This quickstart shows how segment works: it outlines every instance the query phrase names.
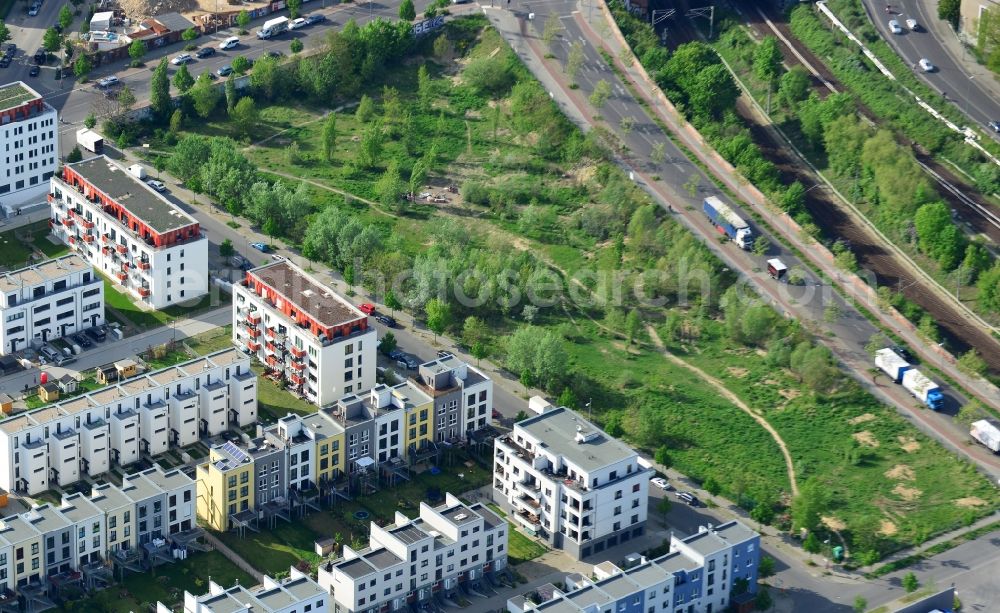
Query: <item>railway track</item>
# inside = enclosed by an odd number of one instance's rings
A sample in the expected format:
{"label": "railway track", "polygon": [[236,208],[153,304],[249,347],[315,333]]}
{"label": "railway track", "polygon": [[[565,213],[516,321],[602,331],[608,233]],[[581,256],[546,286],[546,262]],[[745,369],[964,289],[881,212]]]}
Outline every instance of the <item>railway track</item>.
{"label": "railway track", "polygon": [[[811,189],[806,192],[805,207],[825,235],[834,240],[843,240],[848,243],[861,268],[872,272],[878,284],[893,288],[931,314],[941,330],[948,347],[956,354],[976,348],[993,373],[1000,373],[1000,345],[987,332],[967,321],[962,312],[910,272],[910,267],[882,245],[881,241],[844,211],[842,203],[832,194],[820,189]],[[799,44],[788,29],[755,8],[743,6],[743,19],[762,36],[774,34],[783,42],[782,51],[787,65],[803,65],[810,73],[813,88],[823,95],[842,89],[834,75],[810,51]],[[778,167],[786,185],[796,180],[807,186],[818,181],[791,149],[774,132],[763,125],[750,107],[741,101],[738,110],[750,127],[752,136],[764,155]],[[962,194],[953,184],[958,182],[951,174],[926,160],[920,160],[938,176],[935,180],[943,197],[953,209],[974,210],[976,215],[968,214],[962,217],[972,227],[1000,244],[1000,226],[993,226],[989,208]],[[675,19],[670,28],[670,46],[701,39],[700,35],[686,19]],[[870,121],[874,118],[866,108],[861,111]],[[677,3],[678,14],[683,11],[684,0]],[[944,188],[942,182],[949,185],[952,189]]]}

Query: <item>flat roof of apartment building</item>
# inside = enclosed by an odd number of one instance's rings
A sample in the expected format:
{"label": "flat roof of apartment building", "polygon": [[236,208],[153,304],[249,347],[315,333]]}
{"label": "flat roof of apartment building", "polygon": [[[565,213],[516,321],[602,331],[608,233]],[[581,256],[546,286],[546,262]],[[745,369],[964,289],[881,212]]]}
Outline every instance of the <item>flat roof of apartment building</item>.
{"label": "flat roof of apartment building", "polygon": [[19,81],[0,86],[0,111],[4,111],[10,109],[21,106],[30,101],[42,97],[23,82]]}
{"label": "flat roof of apartment building", "polygon": [[320,283],[296,266],[286,260],[282,260],[253,269],[249,272],[281,294],[284,299],[315,320],[318,324],[329,328],[349,323],[367,317],[364,313],[339,295],[331,288]]}
{"label": "flat roof of apartment building", "polygon": [[161,234],[197,223],[195,219],[125,169],[105,156],[99,156],[84,161],[75,163],[68,166],[134,216],[143,221],[154,231]]}
{"label": "flat roof of apartment building", "polygon": [[[538,442],[537,446],[565,458],[585,471],[592,471],[636,456],[636,452],[626,444],[610,436],[572,410],[562,407],[553,409],[515,424],[515,428],[519,428],[534,437]],[[576,438],[578,433],[592,437],[584,443],[577,442]]]}
{"label": "flat roof of apartment building", "polygon": [[58,280],[75,272],[91,270],[91,266],[77,254],[70,254],[57,258],[48,260],[0,275],[0,291],[6,292],[18,290],[27,287],[31,288],[52,281]]}

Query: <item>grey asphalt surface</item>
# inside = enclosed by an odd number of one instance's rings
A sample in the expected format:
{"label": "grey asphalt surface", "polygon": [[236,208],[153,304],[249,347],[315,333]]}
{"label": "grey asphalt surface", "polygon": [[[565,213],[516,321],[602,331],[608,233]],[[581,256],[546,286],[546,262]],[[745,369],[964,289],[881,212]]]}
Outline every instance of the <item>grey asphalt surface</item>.
{"label": "grey asphalt surface", "polygon": [[[947,95],[947,99],[968,116],[972,122],[995,138],[1000,136],[988,128],[988,121],[1000,121],[1000,96],[995,84],[986,83],[992,79],[977,71],[983,76],[973,75],[956,56],[958,45],[956,35],[948,25],[937,18],[936,3],[929,0],[890,0],[891,15],[886,13],[887,2],[883,0],[864,0],[864,6],[878,30],[909,66],[932,88]],[[927,58],[938,70],[927,74],[915,66],[921,58]],[[903,34],[893,35],[889,30],[888,23],[890,19],[896,19],[903,29]],[[914,18],[922,28],[916,32],[910,32],[905,25],[905,20]],[[948,38],[952,39],[951,44],[944,43]]]}

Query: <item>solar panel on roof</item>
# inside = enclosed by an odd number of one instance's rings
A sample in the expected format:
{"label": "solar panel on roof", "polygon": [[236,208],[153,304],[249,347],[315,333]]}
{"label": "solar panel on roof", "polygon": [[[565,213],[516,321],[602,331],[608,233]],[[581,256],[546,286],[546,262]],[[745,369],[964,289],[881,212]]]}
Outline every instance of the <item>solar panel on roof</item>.
{"label": "solar panel on roof", "polygon": [[222,450],[229,454],[233,459],[239,463],[250,462],[250,456],[245,453],[245,452],[232,442],[223,443]]}

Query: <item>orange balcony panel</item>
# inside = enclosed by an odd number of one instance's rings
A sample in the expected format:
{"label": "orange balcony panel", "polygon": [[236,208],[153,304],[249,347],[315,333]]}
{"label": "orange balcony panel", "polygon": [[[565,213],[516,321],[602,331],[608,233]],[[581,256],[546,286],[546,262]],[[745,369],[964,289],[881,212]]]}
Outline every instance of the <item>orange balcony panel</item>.
{"label": "orange balcony panel", "polygon": [[116,273],[116,277],[119,281],[124,283],[125,282],[127,278],[127,274],[123,272]]}
{"label": "orange balcony panel", "polygon": [[261,347],[260,343],[257,343],[252,341],[248,341],[247,346],[252,352],[257,352],[260,348]]}
{"label": "orange balcony panel", "polygon": [[304,379],[300,376],[294,373],[290,373],[289,378],[293,384],[297,385],[301,385],[304,383]]}
{"label": "orange balcony panel", "polygon": [[247,316],[247,320],[248,324],[255,326],[260,323],[261,319],[261,315],[258,313],[249,313]]}
{"label": "orange balcony panel", "polygon": [[266,350],[271,353],[277,353],[277,348],[273,343],[269,342],[267,342],[265,346]]}
{"label": "orange balcony panel", "polygon": [[101,251],[103,255],[107,255],[110,253],[110,249],[107,247],[102,247]]}
{"label": "orange balcony panel", "polygon": [[150,289],[145,287],[139,287],[138,290],[139,295],[143,297],[148,297],[150,294]]}
{"label": "orange balcony panel", "polygon": [[94,228],[94,223],[91,221],[81,218],[79,220],[81,225],[85,228],[90,229]]}
{"label": "orange balcony panel", "polygon": [[65,217],[62,221],[63,225],[68,227],[73,225],[74,224],[74,220],[70,217]]}
{"label": "orange balcony panel", "polygon": [[273,356],[268,356],[266,357],[266,361],[269,366],[276,367],[276,368],[280,366],[281,365],[279,361]]}
{"label": "orange balcony panel", "polygon": [[150,262],[146,261],[140,261],[138,264],[139,269],[144,270],[148,270],[151,266]]}
{"label": "orange balcony panel", "polygon": [[251,338],[258,338],[260,335],[260,331],[254,328],[248,328],[248,333]]}
{"label": "orange balcony panel", "polygon": [[49,193],[48,195],[47,193],[47,201],[50,202],[50,203],[55,201],[55,198],[53,194]]}
{"label": "orange balcony panel", "polygon": [[90,243],[94,242],[94,236],[89,234],[88,235],[84,235],[84,238],[85,242]]}
{"label": "orange balcony panel", "polygon": [[120,245],[116,245],[116,248],[118,252],[122,254],[126,254],[127,252],[127,247],[124,245],[118,244]]}
{"label": "orange balcony panel", "polygon": [[301,358],[305,356],[306,352],[304,349],[298,347],[292,346],[290,350],[292,354],[295,358]]}
{"label": "orange balcony panel", "polygon": [[130,267],[130,264],[126,262],[123,262],[122,265],[122,269],[123,271],[127,271]]}
{"label": "orange balcony panel", "polygon": [[290,364],[292,368],[301,371],[305,369],[305,364],[304,364],[300,362],[291,362]]}
{"label": "orange balcony panel", "polygon": [[72,236],[71,235],[68,239],[70,244],[73,245],[76,243],[76,238]]}
{"label": "orange balcony panel", "polygon": [[271,327],[268,327],[266,331],[267,336],[272,339],[276,337],[277,333],[275,329]]}
{"label": "orange balcony panel", "polygon": [[107,234],[105,234],[101,236],[101,238],[102,242],[107,243],[110,241],[110,236]]}

